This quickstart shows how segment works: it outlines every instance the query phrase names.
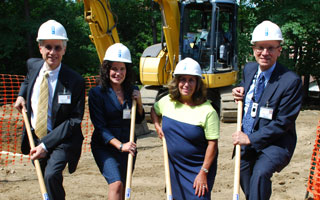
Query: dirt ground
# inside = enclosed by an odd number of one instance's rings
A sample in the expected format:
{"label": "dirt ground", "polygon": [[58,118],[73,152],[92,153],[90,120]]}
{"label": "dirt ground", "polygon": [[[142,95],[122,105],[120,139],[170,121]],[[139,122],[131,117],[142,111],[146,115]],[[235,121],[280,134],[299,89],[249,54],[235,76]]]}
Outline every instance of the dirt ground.
{"label": "dirt ground", "polygon": [[[297,127],[298,141],[294,156],[290,164],[280,173],[276,173],[272,179],[273,183],[273,190],[271,199],[276,200],[282,199],[289,200],[294,200],[303,199],[306,193],[311,157],[315,142],[317,126],[320,119],[320,110],[303,110],[300,114],[297,120]],[[138,137],[138,155],[135,169],[132,180],[132,200],[163,200],[167,198],[164,192],[165,184],[162,148],[162,143],[154,131],[149,134]],[[71,175],[66,171],[64,174],[64,186],[67,194],[66,199],[70,200],[107,199],[108,188],[107,183],[101,175],[96,165],[90,152],[83,153],[77,171]],[[0,200],[41,199],[39,186],[35,170],[31,163],[17,163],[14,165],[0,166]],[[218,171],[214,187],[212,193],[212,199],[232,199],[233,187],[234,162],[231,158],[233,147],[231,143],[231,135],[236,129],[236,123],[221,123],[221,137],[219,141],[219,158]],[[150,130],[155,130],[152,124],[148,124]],[[245,199],[241,192],[240,199]]]}

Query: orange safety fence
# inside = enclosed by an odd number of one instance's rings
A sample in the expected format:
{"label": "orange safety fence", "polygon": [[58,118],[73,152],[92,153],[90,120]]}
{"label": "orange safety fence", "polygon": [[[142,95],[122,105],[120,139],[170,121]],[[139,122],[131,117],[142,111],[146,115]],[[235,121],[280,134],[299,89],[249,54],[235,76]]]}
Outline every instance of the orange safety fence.
{"label": "orange safety fence", "polygon": [[[21,163],[25,161],[30,163],[30,156],[21,154],[20,148],[22,132],[24,124],[23,123],[22,116],[14,107],[14,103],[17,97],[21,84],[26,76],[20,75],[0,74],[0,166],[4,165],[13,164],[17,161]],[[89,76],[85,77],[86,85],[86,101],[84,117],[82,123],[82,129],[84,138],[82,150],[84,152],[90,152],[91,150],[90,145],[91,137],[93,130],[93,126],[90,120],[89,111],[87,101],[87,95],[90,88],[96,86],[96,82],[97,76]]]}
{"label": "orange safety fence", "polygon": [[311,158],[311,164],[310,171],[308,179],[307,193],[306,198],[307,198],[309,192],[313,194],[313,199],[316,200],[320,200],[320,122],[319,120],[319,124],[317,127],[317,133],[314,147],[313,152]]}

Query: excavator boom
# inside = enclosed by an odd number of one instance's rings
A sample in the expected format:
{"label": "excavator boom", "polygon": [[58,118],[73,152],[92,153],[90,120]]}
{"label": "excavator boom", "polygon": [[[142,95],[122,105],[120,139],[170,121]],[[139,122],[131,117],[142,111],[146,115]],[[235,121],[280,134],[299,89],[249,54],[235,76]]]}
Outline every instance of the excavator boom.
{"label": "excavator boom", "polygon": [[[237,4],[235,0],[153,0],[158,3],[161,11],[163,25],[162,29],[165,40],[160,43],[147,47],[140,58],[139,70],[141,83],[146,86],[153,89],[159,90],[158,97],[161,97],[166,86],[172,78],[175,67],[178,62],[186,57],[190,57],[199,62],[202,70],[203,80],[208,89],[208,99],[212,100],[214,108],[219,112],[221,111],[221,117],[222,121],[234,121],[236,118],[236,106],[229,106],[234,104],[233,100],[230,96],[231,87],[237,80],[238,69],[237,62],[238,58],[237,41]],[[109,0],[84,0],[85,18],[89,25],[91,33],[90,38],[95,45],[100,61],[102,63],[106,49],[111,45],[120,42],[116,27],[117,23],[117,18],[111,9]]]}
{"label": "excavator boom", "polygon": [[152,45],[145,50],[140,59],[140,79],[143,85],[149,85],[148,88],[159,90],[157,97],[158,100],[166,91],[165,87],[171,79],[177,62],[187,57],[193,58],[201,65],[203,80],[208,89],[208,96],[217,112],[221,114],[222,121],[234,121],[236,118],[236,107],[230,92],[230,88],[237,80],[238,69],[237,62],[238,58],[237,47],[237,5],[236,0],[153,0],[160,5],[163,21],[163,32],[165,37],[165,41],[161,41],[161,44]]}
{"label": "excavator boom", "polygon": [[171,73],[174,70],[175,66],[178,61],[179,51],[179,43],[180,21],[180,16],[178,2],[177,0],[153,0],[156,2],[160,5],[160,7],[163,19],[163,30],[166,42],[166,45],[168,53],[169,59],[170,69]]}
{"label": "excavator boom", "polygon": [[89,37],[94,44],[100,61],[102,63],[106,49],[110,46],[115,43],[119,43],[120,42],[116,26],[117,22],[117,16],[113,13],[111,9],[109,0],[83,0],[84,6],[84,13],[85,19],[89,25],[91,33]]}

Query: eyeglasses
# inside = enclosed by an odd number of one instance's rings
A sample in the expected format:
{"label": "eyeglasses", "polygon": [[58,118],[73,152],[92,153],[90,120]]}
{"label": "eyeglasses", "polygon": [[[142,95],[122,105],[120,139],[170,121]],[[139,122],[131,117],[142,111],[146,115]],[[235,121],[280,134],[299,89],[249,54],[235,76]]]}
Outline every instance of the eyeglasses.
{"label": "eyeglasses", "polygon": [[257,53],[261,53],[266,49],[269,53],[273,53],[274,51],[280,47],[281,46],[273,47],[265,47],[257,46],[253,46],[254,51]]}
{"label": "eyeglasses", "polygon": [[53,48],[56,52],[60,52],[62,50],[62,46],[60,45],[53,46],[51,45],[45,45],[45,48],[49,51],[51,51]]}
{"label": "eyeglasses", "polygon": [[179,82],[179,83],[183,84],[183,85],[187,83],[190,84],[195,84],[197,80],[195,77],[188,77],[190,78],[182,76],[181,77],[180,76],[178,80]]}

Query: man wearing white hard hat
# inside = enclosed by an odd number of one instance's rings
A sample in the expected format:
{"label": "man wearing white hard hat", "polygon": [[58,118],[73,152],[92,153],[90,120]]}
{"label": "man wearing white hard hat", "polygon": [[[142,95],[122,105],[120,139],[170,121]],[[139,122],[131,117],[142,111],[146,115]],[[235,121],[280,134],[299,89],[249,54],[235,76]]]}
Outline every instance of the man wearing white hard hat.
{"label": "man wearing white hard hat", "polygon": [[275,24],[270,21],[264,21],[254,29],[251,42],[256,62],[246,64],[243,71],[243,79],[239,87],[234,88],[232,91],[235,101],[244,101],[242,131],[235,132],[232,136],[234,145],[241,144],[241,153],[240,182],[247,199],[254,200],[269,199],[271,195],[272,189],[271,177],[276,172],[280,172],[284,167],[288,165],[295,149],[297,139],[296,135],[295,122],[300,110],[302,97],[301,89],[302,85],[300,78],[293,72],[289,70],[279,63],[277,61],[282,49],[281,44],[283,40],[282,34],[280,28]]}
{"label": "man wearing white hard hat", "polygon": [[36,147],[31,149],[25,129],[23,132],[21,149],[23,154],[31,154],[31,160],[39,159],[45,182],[48,195],[50,200],[61,200],[65,199],[65,192],[62,184],[63,180],[62,173],[68,163],[69,173],[75,172],[80,157],[83,137],[80,125],[83,117],[85,98],[85,83],[83,78],[77,73],[61,62],[66,50],[68,38],[65,28],[58,22],[54,20],[49,20],[41,25],[38,31],[38,35],[37,40],[42,58],[30,58],[27,62],[28,72],[26,78],[22,84],[16,101],[15,106],[21,113],[26,111],[31,125],[32,132]]}
{"label": "man wearing white hard hat", "polygon": [[[217,170],[218,144],[218,140],[220,136],[219,129],[219,118],[216,112],[206,97],[206,88],[202,80],[202,71],[198,62],[190,58],[185,58],[178,63],[174,72],[174,77],[168,86],[170,94],[163,97],[155,103],[151,111],[151,117],[155,125],[156,130],[160,138],[165,137],[168,151],[172,192],[172,198],[177,200],[186,199],[197,199],[210,200],[213,186]],[[160,118],[162,118],[162,124],[160,124]]]}

